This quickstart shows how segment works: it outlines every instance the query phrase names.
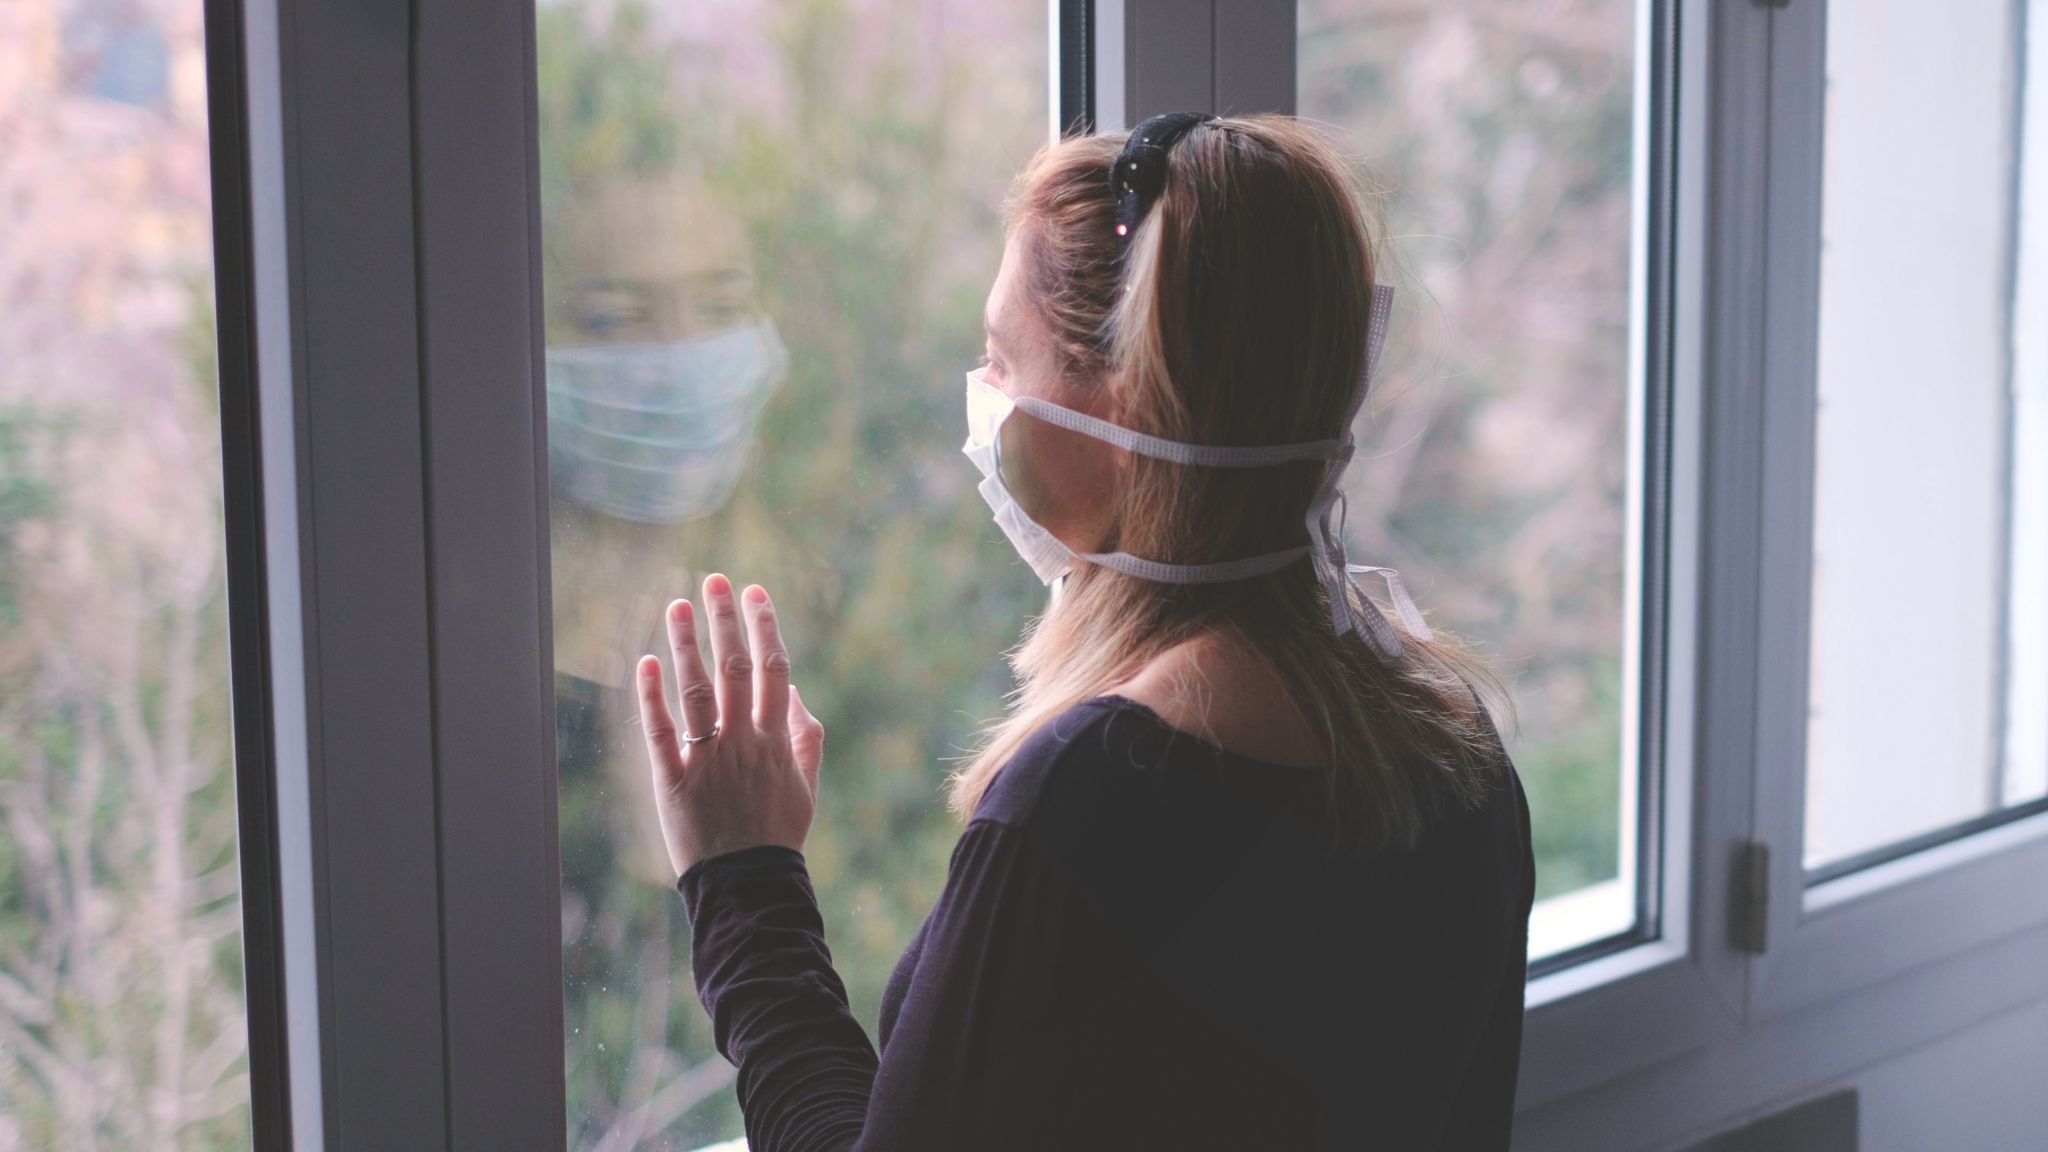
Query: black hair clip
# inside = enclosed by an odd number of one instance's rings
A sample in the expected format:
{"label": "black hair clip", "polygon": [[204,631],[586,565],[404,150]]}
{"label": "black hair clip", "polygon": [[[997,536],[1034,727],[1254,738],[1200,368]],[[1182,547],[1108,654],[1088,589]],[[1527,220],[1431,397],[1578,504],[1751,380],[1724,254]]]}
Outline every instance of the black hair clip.
{"label": "black hair clip", "polygon": [[1215,119],[1215,114],[1204,112],[1171,112],[1150,117],[1132,130],[1110,173],[1111,184],[1116,196],[1116,221],[1117,253],[1121,258],[1138,226],[1163,190],[1167,172],[1167,153],[1177,141],[1196,126]]}

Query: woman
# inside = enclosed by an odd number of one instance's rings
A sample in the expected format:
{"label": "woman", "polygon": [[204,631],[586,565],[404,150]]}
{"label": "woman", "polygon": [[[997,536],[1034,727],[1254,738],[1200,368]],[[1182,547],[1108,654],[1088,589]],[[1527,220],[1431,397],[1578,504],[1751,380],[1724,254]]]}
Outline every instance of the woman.
{"label": "woman", "polygon": [[[1345,564],[1339,480],[1386,320],[1371,238],[1338,153],[1287,117],[1154,117],[1126,136],[1070,138],[1041,150],[1012,190],[1004,260],[987,304],[988,361],[968,377],[969,452],[1000,526],[1056,596],[1015,658],[1017,704],[951,781],[953,805],[967,820],[939,900],[894,971],[881,1005],[879,1057],[851,1013],[827,952],[801,852],[817,792],[824,732],[797,695],[767,592],[705,580],[711,671],[698,653],[698,610],[679,599],[667,615],[680,689],[681,727],[670,717],[659,660],[643,657],[637,680],[663,831],[694,932],[694,975],[720,1050],[733,1061],[751,1149],[1506,1149],[1510,1138],[1534,872],[1523,789],[1468,675],[1486,669],[1429,629],[1391,572]],[[1384,573],[1405,636],[1350,582],[1352,572]]]}

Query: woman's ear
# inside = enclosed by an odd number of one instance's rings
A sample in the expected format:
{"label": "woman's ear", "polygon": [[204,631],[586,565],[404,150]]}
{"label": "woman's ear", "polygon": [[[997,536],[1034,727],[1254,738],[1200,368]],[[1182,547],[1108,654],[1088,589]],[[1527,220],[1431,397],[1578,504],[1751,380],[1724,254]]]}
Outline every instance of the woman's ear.
{"label": "woman's ear", "polygon": [[1126,400],[1127,393],[1121,373],[1105,368],[1091,371],[1080,371],[1070,378],[1077,403],[1069,405],[1092,416],[1116,424],[1129,426],[1124,418],[1128,415]]}

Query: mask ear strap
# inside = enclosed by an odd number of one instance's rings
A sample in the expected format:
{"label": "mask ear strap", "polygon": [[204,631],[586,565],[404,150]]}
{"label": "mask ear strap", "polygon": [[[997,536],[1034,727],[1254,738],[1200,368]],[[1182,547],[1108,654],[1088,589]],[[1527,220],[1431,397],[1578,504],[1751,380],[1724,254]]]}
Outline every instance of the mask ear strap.
{"label": "mask ear strap", "polygon": [[1090,437],[1128,451],[1182,465],[1233,468],[1264,467],[1305,460],[1336,459],[1344,450],[1344,440],[1336,439],[1276,445],[1253,445],[1241,446],[1190,444],[1156,437],[1033,397],[1020,395],[1009,401],[1017,410],[1046,423]]}
{"label": "mask ear strap", "polygon": [[1324,584],[1331,608],[1333,629],[1340,635],[1361,630],[1376,653],[1390,663],[1401,656],[1404,648],[1397,632],[1373,603],[1350,580],[1354,574],[1382,573],[1397,613],[1412,634],[1424,642],[1434,637],[1394,568],[1349,564],[1343,538],[1349,503],[1339,484],[1354,451],[1352,426],[1366,398],[1384,344],[1392,302],[1392,286],[1375,285],[1369,310],[1365,369],[1346,411],[1343,455],[1333,461],[1308,512],[1307,525],[1313,549],[1311,555],[1319,580]]}
{"label": "mask ear strap", "polygon": [[1363,405],[1375,376],[1386,336],[1393,298],[1393,290],[1390,285],[1380,284],[1374,286],[1369,303],[1365,366],[1358,385],[1347,407],[1343,437],[1348,441],[1351,437],[1352,426]]}

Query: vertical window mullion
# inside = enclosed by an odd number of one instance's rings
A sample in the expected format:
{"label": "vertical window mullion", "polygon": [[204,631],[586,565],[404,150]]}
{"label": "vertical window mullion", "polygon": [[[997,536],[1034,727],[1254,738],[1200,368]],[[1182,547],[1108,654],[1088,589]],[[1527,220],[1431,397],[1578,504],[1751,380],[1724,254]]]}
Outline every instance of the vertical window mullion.
{"label": "vertical window mullion", "polygon": [[216,362],[220,406],[229,621],[231,689],[238,849],[241,874],[243,976],[247,1013],[251,1135],[254,1148],[282,1152],[292,1147],[282,906],[277,835],[278,814],[268,700],[270,683],[263,553],[259,428],[255,394],[255,348],[248,198],[248,112],[241,4],[234,0],[212,0],[205,9],[210,169],[213,217]]}
{"label": "vertical window mullion", "polygon": [[560,884],[552,656],[538,186],[535,46],[532,9],[520,8],[518,19],[457,5],[418,5],[413,38],[414,170],[421,341],[421,418],[430,604],[449,1133],[455,1149],[560,1148],[565,1141]]}
{"label": "vertical window mullion", "polygon": [[1769,111],[1764,212],[1768,243],[1760,256],[1761,396],[1755,429],[1761,485],[1755,509],[1758,542],[1755,616],[1755,839],[1770,847],[1768,889],[1747,896],[1768,901],[1764,951],[1793,932],[1799,919],[1806,793],[1814,475],[1814,447],[1824,84],[1824,5],[1806,4],[1772,11],[1766,87]]}

